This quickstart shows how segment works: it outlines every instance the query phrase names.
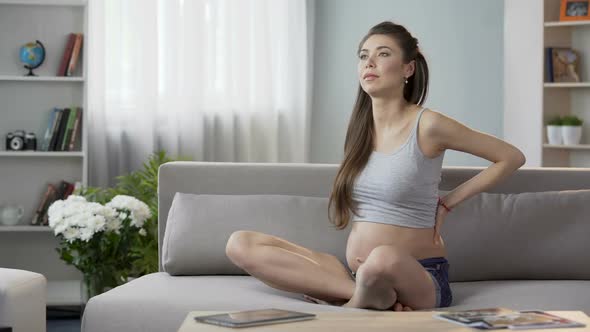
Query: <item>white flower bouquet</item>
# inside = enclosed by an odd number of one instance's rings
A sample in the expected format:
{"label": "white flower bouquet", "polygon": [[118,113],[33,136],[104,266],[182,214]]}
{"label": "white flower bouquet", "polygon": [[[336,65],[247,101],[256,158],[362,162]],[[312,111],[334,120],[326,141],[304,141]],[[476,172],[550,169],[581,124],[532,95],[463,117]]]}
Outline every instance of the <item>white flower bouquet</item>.
{"label": "white flower bouquet", "polygon": [[60,245],[57,250],[61,257],[66,263],[74,266],[83,273],[89,297],[99,294],[108,289],[126,282],[134,260],[139,258],[133,252],[132,248],[136,247],[141,241],[141,237],[147,235],[143,224],[152,216],[149,207],[143,202],[133,197],[124,195],[117,195],[109,202],[104,205],[94,202],[89,202],[83,196],[71,195],[64,200],[57,200],[48,209],[49,226],[53,229],[55,236],[60,239]]}

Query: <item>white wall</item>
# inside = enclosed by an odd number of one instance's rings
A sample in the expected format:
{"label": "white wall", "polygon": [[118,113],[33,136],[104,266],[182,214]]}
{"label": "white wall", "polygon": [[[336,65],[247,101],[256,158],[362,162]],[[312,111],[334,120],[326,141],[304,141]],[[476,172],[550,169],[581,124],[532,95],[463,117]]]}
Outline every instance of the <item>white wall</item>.
{"label": "white wall", "polygon": [[[425,105],[458,120],[471,128],[502,138],[503,134],[503,0],[369,0],[316,0],[315,5],[315,19],[314,82],[311,137],[311,163],[338,163],[342,160],[344,139],[358,84],[356,76],[356,50],[358,43],[370,27],[384,20],[390,20],[403,25],[417,38],[427,60],[430,71],[430,89]],[[456,151],[447,151],[443,165],[460,166],[486,166],[491,163],[484,159]]]}

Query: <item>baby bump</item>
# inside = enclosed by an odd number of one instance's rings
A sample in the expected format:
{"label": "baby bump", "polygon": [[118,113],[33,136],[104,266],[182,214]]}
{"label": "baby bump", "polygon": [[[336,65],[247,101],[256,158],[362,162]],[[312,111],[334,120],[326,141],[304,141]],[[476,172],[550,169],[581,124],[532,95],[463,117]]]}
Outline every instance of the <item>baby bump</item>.
{"label": "baby bump", "polygon": [[399,248],[399,250],[404,251],[418,259],[433,257],[446,257],[446,250],[443,243],[439,243],[435,244],[433,240],[434,236],[433,228],[413,228],[373,222],[355,221],[348,238],[346,252],[346,258],[348,266],[352,271],[356,271],[360,263],[358,260],[364,261],[374,248],[383,245],[389,245]]}

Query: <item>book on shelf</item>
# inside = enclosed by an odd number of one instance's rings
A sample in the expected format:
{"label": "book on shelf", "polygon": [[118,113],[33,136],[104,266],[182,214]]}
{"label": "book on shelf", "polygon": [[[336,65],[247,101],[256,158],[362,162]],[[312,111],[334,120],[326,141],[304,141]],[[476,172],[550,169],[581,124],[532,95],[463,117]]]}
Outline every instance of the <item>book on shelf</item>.
{"label": "book on shelf", "polygon": [[63,139],[61,140],[61,144],[59,150],[62,151],[66,151],[69,146],[69,138],[71,137],[73,126],[74,120],[75,122],[76,112],[76,108],[72,108],[71,107],[70,112],[64,132]]}
{"label": "book on shelf", "polygon": [[552,52],[553,48],[551,47],[546,47],[545,50],[545,82],[554,82],[553,71],[553,67],[552,62],[553,64],[552,56]]}
{"label": "book on shelf", "polygon": [[63,139],[67,124],[70,112],[70,108],[64,108],[62,112],[62,117],[61,117],[56,138],[52,147],[52,151],[60,151],[61,143]]}
{"label": "book on shelf", "polygon": [[51,183],[47,184],[47,189],[41,198],[39,205],[31,221],[31,225],[48,225],[48,217],[47,213],[49,206],[56,201],[65,199],[74,192],[75,189],[79,187],[82,183],[78,182],[73,183],[63,180],[57,185]]}
{"label": "book on shelf", "polygon": [[60,125],[62,120],[63,114],[63,110],[61,109],[57,109],[57,112],[55,121],[50,140],[49,139],[48,148],[47,152],[48,151],[54,151],[58,134],[60,129]]}
{"label": "book on shelf", "polygon": [[65,76],[68,64],[69,64],[69,60],[71,56],[73,48],[76,38],[76,34],[71,32],[68,36],[68,37],[64,51],[62,55],[62,56],[59,68],[57,74],[57,76]]}
{"label": "book on shelf", "polygon": [[70,33],[67,37],[66,44],[62,56],[59,68],[58,69],[57,76],[71,76],[75,70],[80,56],[83,43],[83,33]]}
{"label": "book on shelf", "polygon": [[81,108],[77,108],[76,117],[74,121],[72,132],[72,134],[70,138],[68,147],[68,151],[75,151],[76,149],[76,142],[79,138],[78,134],[81,130],[82,118],[82,110]]}
{"label": "book on shelf", "polygon": [[51,184],[48,184],[47,189],[42,198],[38,207],[35,212],[31,221],[31,225],[41,225],[43,220],[43,215],[49,205],[51,201],[55,195],[56,191],[55,187]]}
{"label": "book on shelf", "polygon": [[41,147],[41,151],[76,151],[80,149],[79,145],[82,125],[82,108],[78,107],[73,107],[64,109],[54,108],[51,112]]}
{"label": "book on shelf", "polygon": [[545,82],[581,82],[579,71],[580,53],[570,48],[562,47],[545,47]]}
{"label": "book on shelf", "polygon": [[55,129],[57,121],[58,109],[54,108],[51,112],[48,123],[47,128],[44,135],[42,144],[40,147],[41,151],[49,151],[49,143],[51,139],[51,137]]}
{"label": "book on shelf", "polygon": [[83,39],[82,34],[78,33],[76,36],[75,42],[67,69],[66,74],[66,76],[72,76],[72,75],[76,68],[80,54],[83,43],[82,44]]}
{"label": "book on shelf", "polygon": [[453,323],[474,328],[487,330],[504,329],[532,329],[555,328],[580,327],[585,327],[585,324],[581,323],[540,310],[529,310],[517,311],[502,307],[478,309],[450,311],[434,314],[433,317]]}

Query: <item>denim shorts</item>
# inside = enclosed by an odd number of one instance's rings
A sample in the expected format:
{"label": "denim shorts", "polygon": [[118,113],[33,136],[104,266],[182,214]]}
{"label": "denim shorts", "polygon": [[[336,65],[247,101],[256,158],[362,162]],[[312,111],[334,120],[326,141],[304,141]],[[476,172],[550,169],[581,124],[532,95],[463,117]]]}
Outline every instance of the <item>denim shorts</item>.
{"label": "denim shorts", "polygon": [[[422,259],[418,261],[425,269],[430,274],[435,286],[436,298],[436,303],[435,307],[449,307],[453,301],[452,292],[449,283],[448,273],[450,265],[445,257],[432,257],[430,258]],[[356,280],[356,272],[351,272],[352,279]]]}
{"label": "denim shorts", "polygon": [[449,283],[449,278],[448,274],[450,265],[446,258],[442,257],[433,257],[429,258],[418,260],[418,261],[430,274],[435,285],[436,297],[436,307],[449,307],[453,301],[452,292]]}

